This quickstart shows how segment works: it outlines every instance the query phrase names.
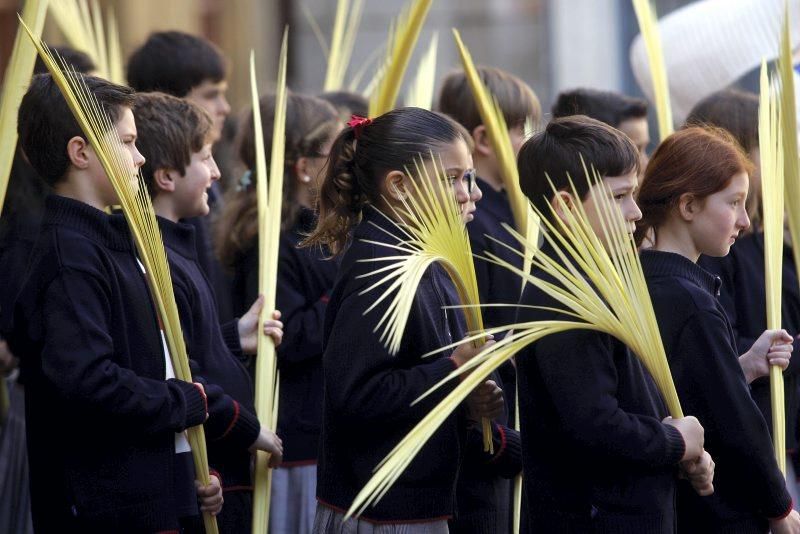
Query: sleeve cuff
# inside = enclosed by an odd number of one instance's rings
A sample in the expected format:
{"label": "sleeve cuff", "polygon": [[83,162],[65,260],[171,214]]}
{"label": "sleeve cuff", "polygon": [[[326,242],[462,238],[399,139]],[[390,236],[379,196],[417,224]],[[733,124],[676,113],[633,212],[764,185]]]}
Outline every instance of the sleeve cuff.
{"label": "sleeve cuff", "polygon": [[664,424],[666,439],[665,451],[666,461],[666,465],[674,465],[679,463],[685,454],[686,448],[684,440],[682,435],[678,429],[671,425]]}
{"label": "sleeve cuff", "polygon": [[224,342],[230,351],[238,358],[244,357],[241,346],[238,328],[238,323],[239,319],[238,318],[220,325]]}
{"label": "sleeve cuff", "polygon": [[499,447],[496,442],[496,453],[491,459],[489,463],[494,471],[502,478],[511,479],[518,475],[522,469],[522,449],[520,436],[519,432],[507,427],[500,425],[495,425],[499,439]]}
{"label": "sleeve cuff", "polygon": [[261,428],[258,418],[251,412],[240,405],[237,401],[233,401],[234,411],[233,415],[227,427],[221,436],[217,439],[226,443],[237,449],[247,449],[255,442],[259,435]]}
{"label": "sleeve cuff", "polygon": [[185,408],[184,429],[193,427],[204,423],[207,417],[208,409],[206,396],[202,393],[202,389],[195,384],[175,379],[168,379],[172,384],[176,385],[178,389],[182,394]]}
{"label": "sleeve cuff", "polygon": [[788,507],[782,515],[775,517],[768,518],[772,521],[778,521],[786,518],[792,512],[793,508],[793,499],[789,498],[789,505]]}

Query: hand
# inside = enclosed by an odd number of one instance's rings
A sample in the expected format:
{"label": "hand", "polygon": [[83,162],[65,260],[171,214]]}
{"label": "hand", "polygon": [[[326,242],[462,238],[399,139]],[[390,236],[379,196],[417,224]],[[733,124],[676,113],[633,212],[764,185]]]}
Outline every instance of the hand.
{"label": "hand", "polygon": [[209,512],[212,516],[216,516],[221,511],[224,500],[221,485],[219,480],[216,475],[211,474],[209,485],[203,487],[199,481],[195,481],[197,495],[200,502],[200,508],[201,512]]}
{"label": "hand", "polygon": [[4,375],[7,374],[16,368],[18,364],[18,360],[11,352],[6,341],[4,340],[0,340],[0,375]]}
{"label": "hand", "polygon": [[[238,321],[238,329],[240,345],[244,354],[252,355],[256,353],[257,349],[257,330],[259,318],[264,302],[263,294],[259,296],[250,308]],[[272,337],[276,347],[281,344],[283,332],[283,325],[279,320],[281,316],[280,312],[276,310],[272,315],[273,319],[264,321],[264,333]]]}
{"label": "hand", "polygon": [[769,523],[772,534],[800,534],[800,516],[797,511],[792,510],[787,517],[779,520],[770,520]]}
{"label": "hand", "polygon": [[473,390],[467,399],[469,411],[469,418],[475,421],[482,419],[480,418],[494,419],[502,415],[505,405],[502,389],[493,380],[488,380]]}
{"label": "hand", "polygon": [[691,484],[696,493],[701,496],[707,496],[713,494],[714,490],[713,481],[714,476],[715,464],[709,453],[704,450],[702,454],[698,459],[681,462],[680,467],[680,473],[682,477],[687,479]]}
{"label": "hand", "polygon": [[685,446],[685,450],[681,462],[696,460],[700,458],[703,453],[704,439],[704,429],[696,418],[692,416],[688,416],[682,418],[674,419],[670,417],[665,418],[662,423],[675,427],[680,433],[683,438]]}
{"label": "hand", "polygon": [[775,365],[784,370],[788,366],[793,348],[792,344],[793,338],[784,330],[766,330],[746,353],[739,357],[739,362],[745,375],[748,384],[760,377],[769,375],[771,365]]}
{"label": "hand", "polygon": [[270,454],[269,467],[273,468],[278,466],[282,460],[283,449],[282,440],[272,431],[262,425],[260,433],[255,442],[249,448],[249,452],[254,453],[259,450]]}
{"label": "hand", "polygon": [[493,335],[490,334],[486,336],[487,341],[483,346],[477,347],[471,342],[465,342],[458,346],[451,355],[450,357],[459,368],[476,356],[490,345],[495,343]]}

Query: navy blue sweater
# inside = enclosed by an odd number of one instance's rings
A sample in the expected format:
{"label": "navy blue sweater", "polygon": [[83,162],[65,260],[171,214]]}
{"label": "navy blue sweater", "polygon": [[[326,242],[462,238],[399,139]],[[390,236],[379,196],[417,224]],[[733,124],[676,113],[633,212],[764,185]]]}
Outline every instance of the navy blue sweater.
{"label": "navy blue sweater", "polygon": [[765,421],[749,393],[749,389],[739,363],[735,336],[723,308],[717,299],[720,280],[680,254],[655,251],[642,251],[641,259],[673,377],[684,412],[698,417],[705,430],[705,447],[716,463],[713,496],[700,497],[683,481],[678,487],[678,517],[680,532],[767,532],[767,518],[782,516],[791,506],[791,498],[786,490],[784,480],[775,460],[771,442]]}
{"label": "navy blue sweater", "polygon": [[[766,328],[766,295],[763,233],[758,232],[738,239],[727,256],[720,258],[702,256],[697,264],[721,278],[720,302],[724,308],[733,329],[739,354],[745,354]],[[800,409],[800,396],[798,392],[798,375],[800,371],[799,342],[796,337],[800,332],[800,287],[791,248],[785,245],[783,256],[782,287],[782,327],[795,337],[793,357],[784,375],[786,423],[786,449],[793,452],[797,446],[797,426]],[[772,413],[770,395],[769,377],[762,377],[751,383],[750,392],[763,415],[771,433],[772,427]]]}
{"label": "navy blue sweater", "polygon": [[197,260],[194,228],[186,224],[177,224],[162,218],[158,219],[169,261],[175,297],[179,312],[188,355],[197,366],[193,371],[211,383],[222,388],[226,395],[205,426],[210,465],[219,472],[226,487],[247,487],[251,485],[250,470],[250,455],[247,449],[256,439],[260,430],[260,425],[255,415],[254,394],[250,377],[240,360],[231,353],[228,345],[238,345],[238,331],[236,321],[229,322],[221,328],[218,319],[214,293]]}
{"label": "navy blue sweater", "polygon": [[[440,266],[434,265],[427,270],[419,284],[399,352],[394,357],[387,352],[374,329],[388,305],[386,301],[365,315],[365,311],[379,296],[378,290],[362,296],[358,294],[376,281],[374,277],[357,278],[376,269],[378,264],[359,261],[398,253],[392,249],[362,242],[366,239],[392,243],[392,238],[372,223],[396,233],[380,214],[368,207],[363,221],[355,228],[352,245],[344,254],[338,275],[326,313],[323,340],[324,397],[322,434],[320,442],[317,493],[319,500],[337,509],[347,509],[371,476],[375,467],[455,384],[445,387],[416,405],[410,404],[455,368],[448,352],[424,359],[422,355],[463,337],[452,310],[443,310],[443,306],[457,304],[448,295],[449,278]],[[430,439],[396,483],[376,506],[365,510],[364,519],[391,522],[404,522],[447,517],[453,514],[455,505],[455,485],[461,453],[464,422],[461,414],[453,414]]]}
{"label": "navy blue sweater", "polygon": [[[676,467],[686,449],[678,429],[660,422],[667,412],[652,378],[641,363],[622,343],[608,335],[586,330],[576,330],[544,337],[518,354],[519,394],[525,489],[523,503],[531,532],[673,533],[675,525],[674,496]],[[519,308],[518,321],[573,319],[550,310]],[[538,289],[528,285],[520,303],[528,305],[563,307]],[[550,279],[545,273],[534,270],[534,276]]]}
{"label": "navy blue sweater", "polygon": [[33,519],[37,532],[90,531],[146,532],[178,528],[174,482],[174,433],[204,422],[205,402],[196,386],[173,379],[165,381],[165,359],[154,310],[145,281],[136,260],[124,219],[111,217],[83,203],[55,195],[47,199],[41,231],[26,278],[15,305],[9,340],[14,353],[25,355],[20,365],[26,381],[27,427]]}
{"label": "navy blue sweater", "polygon": [[318,248],[297,248],[300,241],[315,227],[316,219],[312,210],[302,210],[294,228],[281,233],[276,302],[285,326],[283,340],[278,350],[280,377],[280,397],[278,427],[285,451],[284,463],[288,465],[316,462],[322,415],[323,386],[322,369],[322,339],[324,316],[338,268],[338,260],[326,260],[324,251]]}

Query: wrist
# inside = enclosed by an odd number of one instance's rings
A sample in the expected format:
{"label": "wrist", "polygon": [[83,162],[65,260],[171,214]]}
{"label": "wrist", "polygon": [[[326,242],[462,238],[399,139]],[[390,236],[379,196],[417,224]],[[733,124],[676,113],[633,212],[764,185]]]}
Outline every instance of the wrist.
{"label": "wrist", "polygon": [[747,384],[749,384],[755,379],[754,372],[752,368],[750,351],[739,357],[739,363],[741,367],[745,377]]}

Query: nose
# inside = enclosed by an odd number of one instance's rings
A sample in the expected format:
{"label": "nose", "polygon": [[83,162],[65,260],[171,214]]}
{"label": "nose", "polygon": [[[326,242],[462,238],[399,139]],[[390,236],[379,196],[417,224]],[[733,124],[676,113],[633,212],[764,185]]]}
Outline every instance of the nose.
{"label": "nose", "polygon": [[482,192],[480,188],[476,182],[473,186],[472,192],[470,194],[470,199],[473,203],[477,203],[482,197]]}
{"label": "nose", "polygon": [[231,108],[225,96],[221,94],[218,99],[218,113],[223,116],[227,117],[231,113]]}
{"label": "nose", "polygon": [[634,223],[642,219],[642,213],[637,203],[633,199],[629,199],[629,205],[624,213],[626,221]]}
{"label": "nose", "polygon": [[137,169],[142,167],[146,161],[144,156],[143,156],[135,145],[134,146],[134,155],[133,153],[134,164]]}
{"label": "nose", "polygon": [[212,182],[217,181],[221,178],[221,172],[215,160],[212,155],[209,161],[210,177]]}
{"label": "nose", "polygon": [[745,209],[742,209],[742,212],[740,216],[737,221],[737,225],[741,232],[742,231],[747,230],[750,226],[751,222],[747,213]]}

